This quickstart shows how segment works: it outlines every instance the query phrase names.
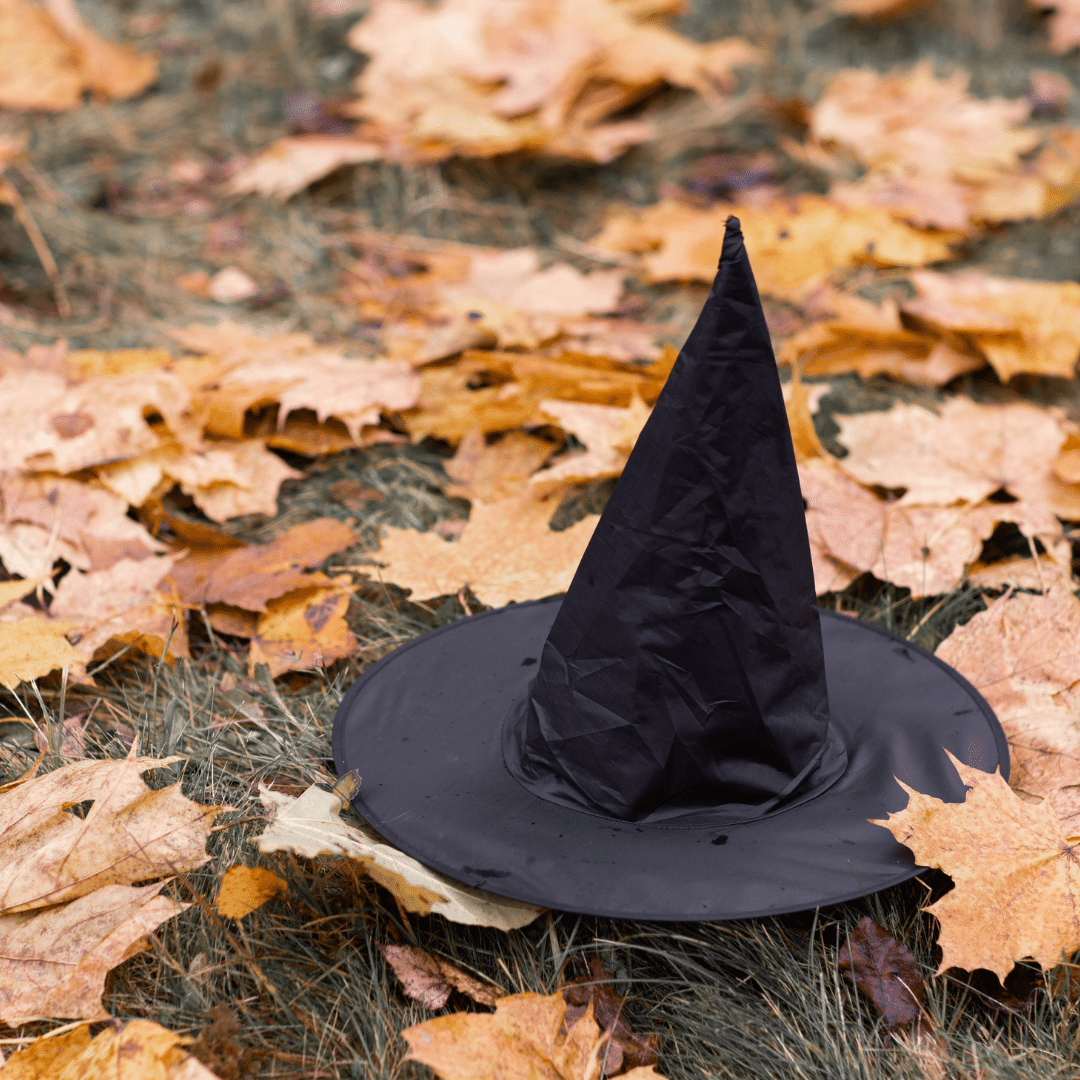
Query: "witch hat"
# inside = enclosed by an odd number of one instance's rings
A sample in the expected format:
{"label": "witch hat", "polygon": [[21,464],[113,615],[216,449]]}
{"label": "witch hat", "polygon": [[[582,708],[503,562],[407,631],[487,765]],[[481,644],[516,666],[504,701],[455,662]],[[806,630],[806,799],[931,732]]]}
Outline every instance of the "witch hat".
{"label": "witch hat", "polygon": [[1009,772],[1004,733],[986,702],[959,673],[904,639],[846,616],[818,609],[798,477],[775,359],[737,219],[729,218],[714,286],[592,537],[565,598],[515,605],[456,621],[402,646],[368,670],[342,700],[333,729],[336,767],[362,773],[355,807],[387,839],[418,860],[468,885],[539,905],[589,914],[660,920],[725,919],[801,910],[873,893],[918,873],[910,852],[870,821],[902,808],[907,797],[893,778],[947,801],[963,801],[965,788],[943,749],[976,768]]}

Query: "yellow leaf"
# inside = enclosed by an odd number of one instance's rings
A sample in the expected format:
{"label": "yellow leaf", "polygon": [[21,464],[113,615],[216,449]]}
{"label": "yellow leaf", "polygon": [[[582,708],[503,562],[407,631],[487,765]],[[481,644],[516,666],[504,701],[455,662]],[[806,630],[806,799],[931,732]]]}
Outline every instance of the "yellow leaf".
{"label": "yellow leaf", "polygon": [[29,617],[10,623],[0,623],[0,683],[12,690],[21,681],[29,681],[68,665],[79,665],[81,658],[65,636],[73,624]]}
{"label": "yellow leaf", "polygon": [[298,799],[260,787],[260,795],[266,808],[274,813],[274,819],[256,842],[261,852],[288,851],[310,858],[326,855],[346,856],[361,863],[372,878],[391,892],[407,911],[423,914],[438,913],[451,921],[468,925],[489,926],[507,931],[530,924],[544,909],[470,888],[433,871],[391,846],[368,827],[360,829],[343,822],[340,817],[341,799],[334,793],[312,786]]}
{"label": "yellow leaf", "polygon": [[237,865],[227,870],[223,877],[215,903],[218,913],[227,918],[241,919],[272,899],[289,891],[287,883],[271,871],[264,868]]}
{"label": "yellow leaf", "polygon": [[964,803],[947,803],[900,784],[910,797],[905,809],[873,824],[882,825],[913,852],[916,863],[939,868],[953,878],[956,888],[927,908],[940,920],[941,973],[955,966],[970,971],[982,968],[993,972],[1003,981],[1016,963],[1030,957],[1048,971],[1080,947],[1080,863],[1077,844],[1071,843],[1049,804],[1030,805],[1021,801],[997,771],[991,775],[971,768],[949,755],[968,790]]}
{"label": "yellow leaf", "polygon": [[345,617],[349,604],[349,594],[339,586],[316,586],[296,590],[267,602],[267,611],[259,616],[256,631],[251,641],[249,667],[252,671],[258,664],[267,664],[272,678],[290,670],[324,667],[351,654],[358,643],[348,628]]}

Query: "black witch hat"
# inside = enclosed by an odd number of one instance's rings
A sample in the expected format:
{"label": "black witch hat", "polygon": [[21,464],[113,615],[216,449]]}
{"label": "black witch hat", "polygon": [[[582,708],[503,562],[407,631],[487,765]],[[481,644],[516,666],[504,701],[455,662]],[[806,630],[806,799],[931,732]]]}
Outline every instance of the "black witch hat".
{"label": "black witch hat", "polygon": [[980,769],[1009,771],[1003,731],[986,702],[963,677],[933,656],[884,630],[817,607],[798,475],[775,360],[737,219],[730,218],[714,287],[595,530],[565,599],[516,605],[453,622],[400,648],[375,665],[349,690],[336,716],[333,753],[339,770],[360,770],[356,808],[387,839],[422,862],[469,885],[544,906],[592,914],[664,920],[737,918],[805,909],[878,891],[918,872],[909,851],[869,820],[902,808],[906,797],[893,778],[948,801],[962,801],[965,788],[943,750]]}

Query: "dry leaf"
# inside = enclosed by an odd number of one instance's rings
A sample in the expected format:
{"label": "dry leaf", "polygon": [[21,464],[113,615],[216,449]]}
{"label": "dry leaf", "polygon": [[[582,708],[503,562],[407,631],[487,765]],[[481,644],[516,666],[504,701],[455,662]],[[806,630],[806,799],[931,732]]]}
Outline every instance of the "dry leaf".
{"label": "dry leaf", "polygon": [[38,1038],[25,1048],[12,1055],[0,1076],[5,1080],[33,1080],[46,1076],[51,1080],[217,1080],[216,1076],[183,1048],[193,1040],[178,1035],[148,1020],[135,1020],[102,1031],[91,1041],[87,1025],[57,1036]]}
{"label": "dry leaf", "polygon": [[43,7],[25,0],[5,0],[0,7],[0,107],[11,109],[62,111],[79,107],[84,90],[92,90],[114,101],[138,94],[157,79],[157,61],[99,38],[83,22],[71,0],[48,0]]}
{"label": "dry leaf", "polygon": [[488,445],[480,428],[476,426],[463,438],[454,457],[445,463],[445,470],[454,482],[445,487],[446,494],[489,503],[520,495],[526,490],[528,479],[552,454],[554,447],[551,442],[521,431],[510,431]]}
{"label": "dry leaf", "polygon": [[321,518],[292,527],[270,543],[223,551],[193,553],[172,568],[169,581],[183,601],[196,605],[222,603],[252,611],[267,612],[267,601],[297,589],[325,583],[325,578],[303,572],[308,568],[320,565],[332,555],[353,545],[358,540],[349,527],[331,518]]}
{"label": "dry leaf", "polygon": [[406,911],[422,914],[437,913],[456,923],[489,926],[506,931],[528,925],[543,912],[541,908],[470,888],[437,873],[389,845],[370,828],[359,829],[340,820],[341,800],[337,795],[312,785],[299,799],[260,787],[260,795],[267,810],[275,814],[272,822],[255,843],[263,853],[285,850],[310,858],[325,855],[345,856],[358,861],[376,882],[389,890]]}
{"label": "dry leaf", "polygon": [[256,193],[285,200],[344,165],[357,164],[381,159],[385,154],[384,148],[375,142],[350,136],[302,135],[278,139],[233,175],[229,185],[231,191],[237,194]]}
{"label": "dry leaf", "polygon": [[958,628],[939,647],[937,655],[960,671],[980,690],[997,715],[1008,739],[1013,766],[1010,783],[1024,797],[1048,800],[1067,829],[1074,832],[1080,819],[1080,704],[1073,689],[1080,677],[1080,605],[1067,582],[1051,586],[1046,595],[1007,594]]}
{"label": "dry leaf", "polygon": [[223,876],[215,902],[216,911],[225,918],[241,919],[273,899],[288,892],[288,883],[268,869],[238,865],[228,869]]}
{"label": "dry leaf", "polygon": [[900,504],[948,506],[961,501],[976,504],[1000,489],[1025,504],[1008,510],[1026,535],[1046,534],[1054,541],[1058,532],[1047,515],[1051,513],[1070,520],[1080,517],[1080,490],[1063,483],[1054,475],[1052,465],[1067,436],[1060,411],[1021,402],[1004,405],[979,404],[962,397],[949,398],[938,415],[918,405],[898,405],[887,411],[837,417],[840,441],[850,452],[840,462],[841,468],[863,484],[904,490]]}
{"label": "dry leaf", "polygon": [[133,506],[142,506],[148,498],[175,482],[211,520],[223,522],[234,516],[258,513],[273,517],[277,512],[277,495],[282,481],[303,475],[285,464],[279,456],[268,451],[261,440],[252,439],[236,442],[207,442],[198,447],[165,446],[127,462],[99,467],[96,471],[102,483]]}
{"label": "dry leaf", "polygon": [[924,0],[830,0],[830,9],[835,15],[872,19],[892,19],[907,14],[915,8],[921,6]]}
{"label": "dry leaf", "polygon": [[[55,904],[85,895],[105,885],[125,885],[195,868],[209,860],[204,848],[214,819],[225,807],[198,805],[182,795],[179,783],[151,792],[140,774],[179,759],[129,758],[121,760],[88,760],[69,764],[0,795],[0,912],[12,913]],[[83,818],[67,810],[89,800],[93,802]]]}
{"label": "dry leaf", "polygon": [[88,663],[96,651],[114,637],[136,642],[140,650],[152,656],[185,657],[189,656],[186,628],[186,612],[163,593],[182,552],[138,561],[122,559],[106,570],[87,573],[72,570],[60,581],[49,614],[80,629],[82,635],[71,634],[77,653]]}
{"label": "dry leaf", "polygon": [[164,420],[164,429],[173,436],[187,440],[193,437],[186,414],[190,404],[190,394],[181,381],[170,372],[156,371],[98,379],[69,386],[60,375],[30,370],[6,372],[0,379],[0,418],[3,432],[0,442],[0,468],[7,472],[28,468],[38,471],[69,473],[99,464],[131,458],[159,447],[163,439],[146,418],[156,413]]}
{"label": "dry leaf", "polygon": [[596,1021],[601,1034],[610,1036],[603,1053],[604,1073],[609,1076],[640,1067],[655,1065],[659,1059],[659,1037],[655,1034],[639,1036],[633,1032],[622,1015],[626,999],[614,990],[612,975],[606,971],[601,957],[594,955],[589,961],[587,976],[570,980],[562,986],[562,994],[567,1004],[564,1024],[568,1029],[588,1014]]}
{"label": "dry leaf", "polygon": [[997,771],[989,775],[966,765],[949,755],[968,791],[964,803],[947,803],[916,791],[898,781],[910,797],[905,809],[875,823],[887,827],[897,840],[912,850],[917,864],[939,868],[953,878],[956,888],[927,908],[940,922],[941,973],[955,966],[970,971],[981,968],[994,972],[1003,982],[1015,963],[1030,957],[1048,971],[1080,947],[1080,916],[1077,912],[1080,889],[1076,851],[1049,804],[1030,805],[1021,801]]}
{"label": "dry leaf", "polygon": [[857,924],[838,954],[837,965],[843,976],[871,1001],[889,1029],[919,1025],[924,1016],[922,1005],[925,997],[925,985],[921,971],[911,951],[870,918],[864,916]]}
{"label": "dry leaf", "polygon": [[643,253],[642,263],[651,281],[692,280],[711,282],[716,274],[726,219],[731,214],[738,215],[760,291],[795,298],[809,283],[829,273],[858,265],[887,266],[918,266],[950,258],[950,235],[920,232],[898,221],[887,211],[873,207],[845,208],[819,195],[804,195],[763,206],[717,206],[703,210],[669,199],[642,210],[612,215],[592,244],[609,251]]}
{"label": "dry leaf", "polygon": [[[55,476],[28,476],[15,474],[0,478],[0,495],[3,501],[3,530],[0,534],[0,556],[9,572],[35,578],[48,573],[56,559],[63,558],[72,566],[84,570],[105,570],[124,557],[139,561],[165,549],[164,545],[153,539],[143,526],[127,517],[128,501],[99,485]],[[9,527],[17,524],[24,527],[15,531]]]}
{"label": "dry leaf", "polygon": [[[591,1008],[567,1030],[564,1022],[568,1007],[560,993],[549,996],[526,992],[501,998],[495,1005],[495,1014],[461,1013],[438,1017],[403,1030],[402,1035],[410,1045],[409,1059],[430,1066],[442,1080],[493,1080],[510,1076],[524,1080],[600,1080],[608,1040],[602,1037]],[[659,1076],[651,1066],[639,1066],[621,1075],[631,1080],[656,1080]]]}
{"label": "dry leaf", "polygon": [[384,563],[383,578],[411,591],[417,601],[454,593],[468,586],[480,601],[491,608],[548,596],[566,591],[599,518],[594,514],[558,533],[547,526],[558,504],[557,499],[542,500],[528,494],[489,505],[474,503],[469,520],[457,542],[449,543],[434,532],[421,533],[410,529],[386,529],[377,558]]}
{"label": "dry leaf", "polygon": [[358,643],[349,630],[345,617],[349,604],[349,593],[337,585],[304,587],[267,601],[265,612],[259,615],[255,634],[250,641],[249,668],[252,672],[260,664],[266,664],[273,678],[290,670],[324,667],[353,653]]}
{"label": "dry leaf", "polygon": [[13,622],[0,622],[0,683],[12,690],[19,682],[32,680],[69,665],[78,667],[81,657],[72,647],[66,635],[72,624],[51,621],[41,617],[26,617]]}
{"label": "dry leaf", "polygon": [[381,944],[378,949],[393,969],[401,984],[406,995],[432,1011],[442,1009],[454,990],[466,995],[479,1004],[493,1008],[499,998],[505,996],[505,991],[497,985],[481,982],[449,962],[417,946]]}
{"label": "dry leaf", "polygon": [[531,480],[545,490],[551,485],[620,475],[639,435],[652,410],[636,396],[630,406],[626,408],[545,399],[539,403],[542,417],[551,417],[565,432],[573,434],[585,447],[585,453],[564,455],[546,469],[534,475]]}
{"label": "dry leaf", "polygon": [[814,562],[817,593],[841,589],[862,572],[869,572],[879,579],[911,590],[914,597],[946,593],[957,587],[981,552],[982,545],[1000,522],[1016,520],[1023,530],[1041,530],[1047,541],[1059,530],[1052,517],[1040,522],[1023,503],[991,502],[950,506],[909,506],[902,502],[887,502],[846,476],[833,459],[825,458],[800,463],[800,484],[807,504],[806,519]]}
{"label": "dry leaf", "polygon": [[1080,352],[1080,284],[1070,281],[1056,283],[996,278],[976,269],[949,275],[920,270],[910,276],[920,295],[902,306],[906,318],[936,333],[958,335],[979,349],[1004,383],[1020,372],[1072,379]]}
{"label": "dry leaf", "polygon": [[0,915],[0,1018],[11,1027],[48,1017],[96,1020],[109,1017],[100,1002],[108,972],[145,946],[144,939],[165,921],[181,913],[188,906],[158,895],[165,883],[144,886],[106,885],[65,904],[20,913]]}
{"label": "dry leaf", "polygon": [[1080,4],[1075,0],[1029,0],[1029,6],[1039,11],[1047,11],[1051,12],[1048,24],[1050,35],[1050,44],[1053,51],[1063,55],[1080,44]]}
{"label": "dry leaf", "polygon": [[371,57],[356,84],[362,96],[354,111],[368,122],[362,131],[386,145],[390,155],[440,158],[454,154],[487,156],[524,148],[607,162],[633,144],[653,136],[653,126],[639,121],[604,122],[663,81],[692,89],[712,98],[731,86],[733,68],[757,61],[758,52],[739,38],[699,45],[662,26],[655,17],[671,10],[669,0],[650,0],[633,6],[600,0],[583,5],[561,0],[549,4],[538,0],[446,0],[434,7],[403,0],[378,0],[349,36],[349,44]]}
{"label": "dry leaf", "polygon": [[208,297],[221,304],[237,303],[258,295],[259,286],[248,274],[236,267],[230,266],[222,269],[209,278],[207,285]]}

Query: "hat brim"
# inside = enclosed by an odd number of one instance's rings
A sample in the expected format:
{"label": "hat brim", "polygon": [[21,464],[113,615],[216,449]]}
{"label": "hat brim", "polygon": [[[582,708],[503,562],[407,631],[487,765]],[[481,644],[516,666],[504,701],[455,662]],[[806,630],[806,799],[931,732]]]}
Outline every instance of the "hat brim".
{"label": "hat brim", "polygon": [[943,749],[975,768],[1008,776],[1009,760],[1006,738],[991,709],[970,683],[933,655],[880,628],[823,609],[821,622],[831,715],[847,750],[848,766],[840,780],[811,800],[762,819],[719,827],[626,823],[544,801],[522,786],[503,763],[501,729],[510,704],[524,695],[561,600],[516,605],[462,619],[421,636],[380,660],[353,685],[338,708],[332,740],[338,772],[357,769],[363,778],[354,805],[387,840],[428,866],[468,885],[529,903],[578,913],[648,920],[717,920],[781,914],[845,901],[901,883],[922,869],[886,829],[867,822],[903,808],[908,798],[893,778],[946,801],[964,801],[965,788]]}

